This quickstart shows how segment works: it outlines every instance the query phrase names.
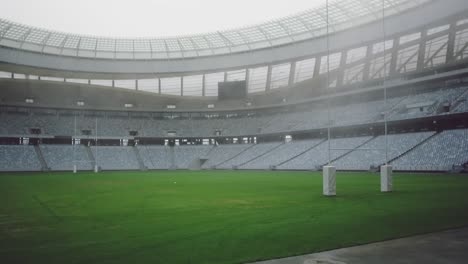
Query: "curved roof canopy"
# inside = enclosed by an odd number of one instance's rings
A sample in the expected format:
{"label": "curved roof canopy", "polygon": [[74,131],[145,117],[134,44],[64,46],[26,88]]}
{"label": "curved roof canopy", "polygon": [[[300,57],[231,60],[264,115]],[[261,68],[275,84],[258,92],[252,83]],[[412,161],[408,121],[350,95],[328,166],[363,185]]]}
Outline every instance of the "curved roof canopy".
{"label": "curved roof canopy", "polygon": [[[327,35],[327,8],[323,6],[291,16],[252,26],[232,30],[213,32],[212,33],[161,38],[112,38],[71,34],[32,27],[2,19],[0,19],[0,45],[20,49],[44,53],[78,57],[120,59],[172,59],[189,58],[233,53],[273,47]],[[382,2],[385,2],[385,16],[391,16],[434,0],[335,0],[330,2],[328,20],[330,33],[344,30],[381,19],[382,15]]]}

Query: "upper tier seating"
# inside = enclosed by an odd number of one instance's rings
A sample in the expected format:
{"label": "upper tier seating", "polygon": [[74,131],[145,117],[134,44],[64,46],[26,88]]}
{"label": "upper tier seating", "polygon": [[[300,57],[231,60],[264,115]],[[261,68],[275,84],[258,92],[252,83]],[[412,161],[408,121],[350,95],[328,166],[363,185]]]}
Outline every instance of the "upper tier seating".
{"label": "upper tier seating", "polygon": [[[31,134],[30,128],[40,128],[42,135],[61,136],[70,136],[77,135],[85,137],[83,130],[89,131],[91,137],[130,137],[130,131],[138,131],[138,136],[151,137],[166,137],[169,132],[175,132],[177,136],[198,137],[209,137],[219,133],[226,136],[250,135],[308,130],[326,127],[329,113],[323,102],[319,102],[296,112],[265,114],[255,116],[230,118],[192,119],[157,119],[150,114],[134,117],[128,112],[85,111],[79,112],[76,117],[70,111],[35,109],[26,109],[15,111],[11,109],[2,110],[0,116],[1,129],[0,134],[5,135],[27,135]],[[398,97],[388,98],[386,105],[382,99],[365,102],[357,102],[346,104],[340,104],[330,109],[330,117],[334,126],[341,126],[373,123],[382,121],[386,112],[388,120],[399,120],[431,116],[439,114],[448,114],[438,111],[440,106],[447,103],[454,106],[451,113],[468,112],[468,86],[458,88],[446,88],[428,92]]]}

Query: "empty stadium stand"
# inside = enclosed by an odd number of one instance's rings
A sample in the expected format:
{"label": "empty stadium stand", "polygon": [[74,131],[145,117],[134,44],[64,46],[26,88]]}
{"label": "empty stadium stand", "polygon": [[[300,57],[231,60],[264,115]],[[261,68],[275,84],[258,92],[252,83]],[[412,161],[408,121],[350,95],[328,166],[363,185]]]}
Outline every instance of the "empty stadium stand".
{"label": "empty stadium stand", "polygon": [[[324,165],[328,163],[329,159],[333,161],[338,158],[367,142],[373,138],[370,136],[364,136],[362,137],[342,138],[338,138],[324,141],[320,144],[299,156],[289,161],[278,166],[279,169],[296,170],[315,170]],[[328,150],[330,144],[330,154]],[[335,165],[335,162],[331,163]]]}
{"label": "empty stadium stand", "polygon": [[[38,171],[42,170],[63,171],[72,171],[75,164],[79,170],[92,170],[95,164],[103,170],[190,169],[193,162],[201,159],[207,161],[202,165],[202,169],[258,169],[265,170],[270,169],[293,170],[316,170],[328,163],[328,152],[329,142],[324,137],[315,139],[299,140],[286,143],[279,142],[252,144],[190,145],[174,146],[140,145],[136,147],[130,146],[110,146],[58,145],[42,144],[38,146],[28,145],[0,145],[0,171]],[[461,167],[468,162],[468,129],[445,130],[439,133],[433,131],[392,134],[388,135],[388,160],[395,170],[410,171],[450,171],[456,166]],[[330,157],[333,164],[340,170],[368,170],[378,167],[386,162],[385,143],[385,135],[335,138],[330,141]],[[45,164],[41,164],[41,154]],[[39,154],[35,148],[41,150]]]}
{"label": "empty stadium stand", "polygon": [[34,146],[28,145],[0,145],[0,171],[40,171],[43,169],[35,151]]}
{"label": "empty stadium stand", "polygon": [[103,170],[139,170],[139,165],[137,159],[134,152],[131,147],[125,146],[102,146],[98,147],[92,147],[91,149],[97,166],[98,166]]}
{"label": "empty stadium stand", "polygon": [[[390,161],[400,156],[430,137],[430,136],[434,135],[434,132],[422,132],[418,133],[406,133],[402,134],[388,135],[386,140],[385,136],[378,136],[365,144],[357,148],[350,153],[339,159],[334,162],[336,165],[337,169],[346,170],[368,170],[372,167],[377,168],[382,165],[387,161]],[[387,151],[385,150],[386,144],[388,147]]]}
{"label": "empty stadium stand", "polygon": [[[42,135],[61,136],[84,136],[84,131],[88,132],[90,137],[96,136],[103,137],[130,137],[130,131],[137,131],[139,136],[152,137],[165,137],[171,131],[182,137],[200,137],[213,136],[217,133],[223,136],[232,136],[283,133],[323,128],[327,126],[328,113],[323,101],[306,108],[284,113],[266,113],[253,116],[200,118],[192,118],[191,116],[161,119],[153,117],[151,113],[145,114],[135,117],[130,113],[123,111],[114,112],[104,111],[74,111],[17,107],[1,107],[0,122],[4,125],[0,132],[4,135],[32,135],[31,129],[38,129]],[[385,104],[382,99],[356,103],[339,104],[331,110],[331,117],[334,126],[344,126],[374,123],[384,121],[383,113],[387,113],[387,120],[395,121],[426,117],[432,117],[454,113],[464,113],[468,111],[468,87],[463,86],[456,88],[443,88],[429,91],[391,98]],[[449,108],[449,112],[439,111],[444,103],[454,106]]]}
{"label": "empty stadium stand", "polygon": [[47,145],[43,144],[39,146],[41,150],[46,163],[49,169],[56,171],[72,171],[75,164],[78,170],[89,170],[93,169],[93,162],[90,160],[86,150],[87,147],[82,145]]}
{"label": "empty stadium stand", "polygon": [[450,171],[455,166],[460,166],[468,161],[468,129],[458,129],[456,130],[444,131],[436,135],[423,144],[419,145],[405,155],[390,163],[392,164],[396,170],[419,171]]}
{"label": "empty stadium stand", "polygon": [[271,169],[288,161],[293,159],[302,154],[321,143],[324,139],[313,139],[311,140],[301,140],[289,142],[281,145],[276,149],[267,153],[267,154],[262,156],[243,165],[239,168],[246,169]]}

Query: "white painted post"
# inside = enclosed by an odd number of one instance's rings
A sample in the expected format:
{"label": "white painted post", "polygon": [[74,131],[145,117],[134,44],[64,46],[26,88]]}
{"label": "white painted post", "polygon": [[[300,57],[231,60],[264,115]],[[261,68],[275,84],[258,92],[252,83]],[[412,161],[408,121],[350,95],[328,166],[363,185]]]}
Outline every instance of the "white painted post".
{"label": "white painted post", "polygon": [[333,166],[324,166],[323,169],[323,195],[326,196],[336,196],[336,168]]}
{"label": "white painted post", "polygon": [[77,166],[75,165],[73,165],[73,173],[77,173]]}
{"label": "white painted post", "polygon": [[95,165],[94,170],[95,173],[98,173],[99,170],[98,165]]}
{"label": "white painted post", "polygon": [[390,165],[382,165],[381,168],[381,192],[392,192],[393,188],[392,181],[392,166]]}

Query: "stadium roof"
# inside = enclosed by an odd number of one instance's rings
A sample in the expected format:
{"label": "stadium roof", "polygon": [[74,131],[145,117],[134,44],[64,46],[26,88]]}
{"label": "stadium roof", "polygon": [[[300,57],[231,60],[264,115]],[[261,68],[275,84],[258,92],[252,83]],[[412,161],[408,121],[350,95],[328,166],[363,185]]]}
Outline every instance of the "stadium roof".
{"label": "stadium roof", "polygon": [[[327,14],[325,5],[298,14],[256,25],[230,30],[201,34],[169,37],[141,38],[114,38],[72,34],[33,27],[13,22],[0,18],[0,45],[20,49],[43,53],[80,57],[118,59],[171,59],[188,58],[226,54],[249,51],[283,45],[326,35],[327,31]],[[382,15],[382,3],[385,2],[385,16],[391,16],[432,1],[428,0],[335,0],[330,1],[328,22],[330,33],[344,30],[381,19]]]}

